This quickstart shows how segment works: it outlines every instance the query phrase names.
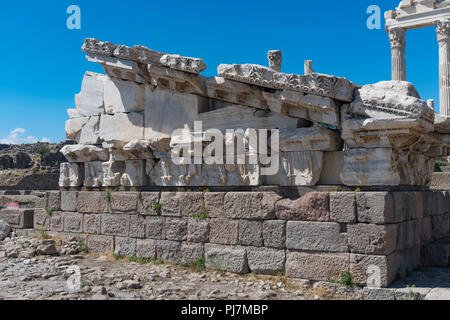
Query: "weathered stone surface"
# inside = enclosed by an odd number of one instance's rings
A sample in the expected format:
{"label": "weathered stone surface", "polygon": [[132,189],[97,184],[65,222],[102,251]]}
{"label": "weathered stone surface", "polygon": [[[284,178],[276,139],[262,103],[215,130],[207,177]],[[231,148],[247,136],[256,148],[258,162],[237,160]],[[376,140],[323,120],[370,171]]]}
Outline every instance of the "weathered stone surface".
{"label": "weathered stone surface", "polygon": [[146,168],[146,164],[145,160],[125,160],[125,170],[120,179],[121,185],[128,187],[138,187],[145,186],[147,182]]}
{"label": "weathered stone surface", "polygon": [[330,198],[329,193],[325,192],[311,192],[296,200],[284,199],[277,202],[275,206],[275,211],[277,219],[283,220],[312,221],[330,221],[330,204],[329,206]]}
{"label": "weathered stone surface", "polygon": [[341,233],[341,229],[339,223],[323,222],[312,222],[288,221],[286,229],[286,248],[291,249],[312,251],[335,252],[348,252],[348,238],[346,233]]}
{"label": "weathered stone surface", "polygon": [[189,242],[200,243],[205,243],[209,242],[210,226],[209,219],[205,219],[189,218],[188,221],[188,232],[187,239]]}
{"label": "weathered stone surface", "polygon": [[432,238],[432,230],[431,217],[425,217],[422,219],[422,234],[421,239],[425,242],[430,241]]}
{"label": "weathered stone surface", "polygon": [[145,97],[145,140],[156,137],[167,137],[171,135],[174,130],[188,127],[193,131],[193,121],[197,119],[199,113],[207,111],[208,106],[208,102],[206,98],[190,94],[185,94],[157,88],[153,90],[146,86]]}
{"label": "weathered stone surface", "polygon": [[65,130],[66,136],[68,139],[75,140],[80,143],[80,135],[83,128],[85,126],[89,119],[88,117],[83,117],[81,118],[72,118],[66,121],[65,126]]}
{"label": "weathered stone surface", "polygon": [[10,225],[10,227],[20,229],[33,228],[34,220],[34,210],[24,209],[2,209],[0,212],[0,219]]}
{"label": "weathered stone surface", "polygon": [[164,240],[165,238],[165,218],[163,217],[146,217],[146,238],[154,239],[159,240]]}
{"label": "weathered stone surface", "polygon": [[82,233],[83,231],[83,215],[78,213],[64,213],[64,231],[69,232],[78,233]]}
{"label": "weathered stone surface", "polygon": [[100,116],[90,116],[87,120],[85,124],[82,126],[81,131],[77,137],[76,140],[79,144],[92,145],[100,144],[102,143],[102,139],[100,137],[99,127],[100,125]]}
{"label": "weathered stone surface", "polygon": [[60,152],[64,155],[69,162],[80,162],[101,161],[107,161],[109,158],[109,154],[108,150],[92,145],[67,145],[62,148]]}
{"label": "weathered stone surface", "polygon": [[173,54],[166,54],[161,57],[160,62],[162,65],[178,70],[197,74],[206,69],[207,67],[203,60],[198,58],[183,57],[179,55]]}
{"label": "weathered stone surface", "polygon": [[394,253],[387,256],[374,256],[355,254],[350,254],[350,274],[351,272],[355,284],[365,285],[372,287],[377,287],[378,285],[382,287],[387,287],[396,279],[399,270],[398,255]]}
{"label": "weathered stone surface", "polygon": [[355,198],[357,194],[353,192],[330,192],[330,221],[334,222],[343,223],[355,223],[356,221]]}
{"label": "weathered stone surface", "polygon": [[[330,185],[334,186],[343,184],[340,177],[340,174],[344,166],[344,151],[338,151],[334,152],[323,152],[323,165],[319,180],[316,185]],[[329,165],[331,163],[334,165]]]}
{"label": "weathered stone surface", "polygon": [[117,187],[121,185],[121,180],[122,176],[125,172],[125,168],[126,168],[125,162],[121,161],[109,161],[107,162],[103,162],[102,164],[103,180],[103,186],[108,187]]}
{"label": "weathered stone surface", "polygon": [[34,229],[38,230],[43,228],[48,230],[50,227],[50,218],[45,209],[37,209],[35,210],[34,211],[34,215],[33,219]]}
{"label": "weathered stone surface", "polygon": [[156,210],[155,205],[159,203],[160,193],[156,192],[142,192],[140,197],[138,206],[140,214],[145,216],[150,215],[158,215],[158,213]]}
{"label": "weathered stone surface", "polygon": [[139,215],[131,215],[130,218],[130,237],[136,238],[143,239],[146,237],[146,218]]}
{"label": "weathered stone surface", "polygon": [[[222,64],[218,66],[218,75],[225,78],[264,87],[275,89],[287,89],[307,93],[318,94],[322,96],[326,96],[340,100],[349,102],[353,100],[353,92],[354,88],[353,84],[344,78],[339,78],[322,74],[313,73],[305,76],[281,73],[265,67],[251,64],[231,65]],[[326,87],[321,84],[329,84],[329,87]]]}
{"label": "weathered stone surface", "polygon": [[58,211],[61,210],[61,193],[58,191],[49,191],[51,192],[46,192],[46,197],[47,201],[46,205],[46,209],[50,209],[54,211]]}
{"label": "weathered stone surface", "polygon": [[95,214],[84,214],[83,217],[84,226],[83,227],[83,231],[88,234],[95,234],[93,235],[101,234],[101,215]]}
{"label": "weathered stone surface", "polygon": [[108,235],[123,236],[128,236],[130,227],[130,216],[122,214],[104,214],[101,218],[101,230],[102,234]]}
{"label": "weathered stone surface", "polygon": [[123,152],[126,156],[125,158],[121,159],[117,159],[117,160],[140,159],[150,159],[154,158],[154,156],[151,148],[152,144],[148,141],[135,139],[126,144],[123,148]]}
{"label": "weathered stone surface", "polygon": [[50,230],[52,231],[59,232],[63,232],[64,230],[64,218],[63,213],[59,212],[53,212],[51,216],[50,217]]}
{"label": "weathered stone surface", "polygon": [[144,139],[144,117],[141,113],[132,112],[130,113],[117,113],[113,115],[103,115],[100,119],[100,136],[102,140],[112,143],[118,148],[121,148],[131,141],[138,139]]}
{"label": "weathered stone surface", "polygon": [[84,177],[84,165],[76,163],[61,163],[60,167],[60,171],[59,186],[62,187],[79,187],[83,185]]}
{"label": "weathered stone surface", "polygon": [[10,228],[9,224],[2,220],[0,220],[0,241],[4,240],[8,236],[11,231],[11,226]]}
{"label": "weathered stone surface", "polygon": [[263,236],[262,232],[263,226],[263,221],[245,220],[241,219],[239,222],[239,244],[242,245],[259,247],[263,246]]}
{"label": "weathered stone surface", "polygon": [[103,86],[106,76],[92,72],[86,72],[83,81],[82,85],[81,92],[75,96],[75,104],[76,104],[78,113],[82,116],[92,116],[99,115],[104,113],[103,94]]}
{"label": "weathered stone surface", "polygon": [[106,193],[101,192],[87,191],[83,191],[78,193],[77,202],[77,212],[84,213],[107,213],[109,210],[109,204],[107,200]]}
{"label": "weathered stone surface", "polygon": [[411,220],[409,220],[398,224],[397,246],[397,250],[399,250],[399,251],[412,248],[415,244],[415,221]]}
{"label": "weathered stone surface", "polygon": [[341,279],[341,276],[344,272],[349,270],[349,254],[328,254],[306,253],[302,252],[288,251],[286,255],[286,275],[289,277],[319,281],[320,280],[327,280],[332,279],[337,281]]}
{"label": "weathered stone surface", "polygon": [[101,253],[105,254],[113,252],[114,248],[114,239],[112,236],[96,235],[88,235],[87,240],[87,245],[88,247],[90,252]]}
{"label": "weathered stone surface", "polygon": [[87,187],[100,188],[103,184],[103,169],[102,162],[98,161],[93,161],[95,162],[85,162],[84,165],[85,170],[84,175],[84,181],[83,185]]}
{"label": "weathered stone surface", "polygon": [[198,261],[203,258],[204,252],[204,245],[200,243],[181,242],[181,261],[184,263],[194,263]]}
{"label": "weathered stone surface", "polygon": [[217,244],[224,244],[233,245],[238,244],[239,240],[239,222],[236,220],[218,218],[210,219],[210,231],[209,242]]}
{"label": "weathered stone surface", "polygon": [[156,243],[156,254],[157,258],[158,258],[165,262],[179,263],[181,260],[181,243],[176,241],[161,240],[157,240]]}
{"label": "weathered stone surface", "polygon": [[269,248],[247,247],[245,249],[247,254],[248,264],[250,271],[262,274],[276,275],[277,274],[284,271],[286,255],[284,250],[280,250]]}
{"label": "weathered stone surface", "polygon": [[224,204],[225,193],[223,192],[208,192],[204,194],[204,197],[206,209],[206,210],[208,217],[215,218],[225,217]]}
{"label": "weathered stone surface", "polygon": [[156,244],[155,240],[142,240],[138,239],[136,245],[136,256],[139,257],[146,258],[151,260],[155,259],[156,255]]}
{"label": "weathered stone surface", "polygon": [[134,192],[113,192],[111,193],[110,202],[110,207],[112,212],[124,213],[128,212],[137,213],[138,194]]}
{"label": "weathered stone surface", "polygon": [[317,151],[304,151],[302,152],[281,152],[279,155],[279,161],[280,161],[278,174],[266,177],[267,184],[286,186],[311,186],[316,184],[320,178],[323,165],[323,152]]}
{"label": "weathered stone surface", "polygon": [[271,192],[229,192],[225,195],[224,202],[225,215],[229,218],[236,219],[262,219],[266,220],[275,218],[275,203],[282,198],[275,193]]}
{"label": "weathered stone surface", "polygon": [[278,220],[267,220],[263,222],[263,234],[264,246],[272,248],[284,249],[286,246],[286,221]]}
{"label": "weathered stone surface", "polygon": [[60,192],[61,196],[61,210],[67,212],[76,212],[77,210],[77,201],[76,203],[77,195],[78,193],[74,191],[62,191]]}
{"label": "weathered stone surface", "polygon": [[165,218],[165,225],[166,239],[168,240],[181,241],[185,241],[187,240],[188,226],[187,219],[181,218]]}
{"label": "weathered stone surface", "polygon": [[400,207],[397,204],[394,211],[394,197],[391,193],[385,192],[359,192],[355,193],[358,218],[358,222],[373,224],[387,224],[402,221],[398,219]]}
{"label": "weathered stone surface", "polygon": [[397,244],[398,226],[395,224],[385,225],[363,224],[350,224],[347,226],[348,240],[348,245],[351,253],[356,253],[378,255],[387,255],[393,252],[396,248]]}
{"label": "weathered stone surface", "polygon": [[224,271],[228,271],[240,274],[248,273],[249,269],[248,268],[246,250],[244,247],[237,246],[226,246],[214,244],[205,244],[205,262],[207,268],[215,269]]}
{"label": "weathered stone surface", "polygon": [[280,151],[285,152],[312,151],[338,151],[343,147],[338,132],[322,127],[316,126],[306,128],[284,129],[280,129]]}
{"label": "weathered stone surface", "polygon": [[115,246],[114,250],[115,254],[122,256],[128,257],[131,256],[135,256],[136,252],[136,239],[125,237],[115,237]]}
{"label": "weathered stone surface", "polygon": [[145,91],[144,86],[131,81],[125,81],[114,78],[106,78],[104,82],[104,106],[107,114],[135,112],[139,112],[144,110],[144,93]]}
{"label": "weathered stone surface", "polygon": [[185,192],[180,194],[180,205],[181,215],[185,217],[201,216],[204,210],[205,205],[204,200],[204,194],[201,192]]}
{"label": "weathered stone surface", "polygon": [[161,197],[160,201],[162,208],[162,215],[165,216],[181,216],[180,201],[181,194],[180,193],[172,192],[163,192],[162,194],[161,192]]}

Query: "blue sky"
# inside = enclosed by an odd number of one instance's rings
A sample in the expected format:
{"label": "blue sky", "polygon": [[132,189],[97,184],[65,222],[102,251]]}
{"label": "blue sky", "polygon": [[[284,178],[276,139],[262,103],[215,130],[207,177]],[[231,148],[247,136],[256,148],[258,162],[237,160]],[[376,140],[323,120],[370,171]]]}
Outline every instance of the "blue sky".
{"label": "blue sky", "polygon": [[[369,30],[366,26],[368,5],[378,5],[382,12],[395,8],[401,0],[291,0],[246,0],[210,1],[192,0],[188,1],[100,0],[93,1],[77,0],[66,1],[62,0],[20,1],[3,0],[0,12],[0,26],[2,33],[0,92],[0,143],[9,141],[24,142],[48,140],[55,142],[65,140],[64,126],[67,118],[66,109],[74,107],[74,95],[80,91],[84,71],[104,72],[99,65],[87,62],[80,49],[84,38],[93,37],[118,44],[133,45],[140,44],[159,51],[203,58],[209,68],[201,74],[208,76],[216,75],[219,63],[246,63],[267,64],[267,50],[280,49],[283,53],[283,72],[303,74],[303,60],[312,60],[315,72],[344,76],[361,85],[390,79],[390,50],[388,37],[384,30],[384,18],[381,30]],[[407,32],[407,65],[408,81],[414,83],[423,99],[435,99],[438,109],[438,47],[434,28],[426,28]],[[67,7],[74,4],[81,8],[81,30],[67,30]]]}

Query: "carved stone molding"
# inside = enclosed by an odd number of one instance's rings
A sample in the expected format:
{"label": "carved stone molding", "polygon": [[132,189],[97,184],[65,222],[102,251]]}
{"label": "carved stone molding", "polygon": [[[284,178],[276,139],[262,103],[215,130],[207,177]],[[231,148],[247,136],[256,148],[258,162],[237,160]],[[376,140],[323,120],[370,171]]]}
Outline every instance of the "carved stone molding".
{"label": "carved stone molding", "polygon": [[391,48],[401,47],[405,47],[406,44],[405,39],[406,30],[402,28],[392,28],[388,30],[389,34],[389,38],[391,46]]}
{"label": "carved stone molding", "polygon": [[449,32],[450,22],[446,22],[438,21],[434,24],[436,24],[436,27],[438,42],[441,41],[450,39],[449,38]]}

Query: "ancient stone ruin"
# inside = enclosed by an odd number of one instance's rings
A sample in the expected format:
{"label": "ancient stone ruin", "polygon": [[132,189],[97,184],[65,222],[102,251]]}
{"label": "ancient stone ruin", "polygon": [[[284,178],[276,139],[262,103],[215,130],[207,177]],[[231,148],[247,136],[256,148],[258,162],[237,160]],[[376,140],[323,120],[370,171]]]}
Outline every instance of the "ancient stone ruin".
{"label": "ancient stone ruin", "polygon": [[[423,100],[413,85],[400,79],[367,85],[361,87],[344,78],[313,72],[311,61],[305,62],[305,75],[281,73],[281,51],[268,51],[269,67],[250,64],[223,64],[218,66],[218,76],[207,78],[199,74],[206,66],[202,59],[158,52],[141,46],[127,47],[87,38],[82,49],[87,55],[88,60],[102,65],[107,75],[87,72],[83,80],[81,93],[75,96],[77,108],[67,110],[70,118],[66,124],[66,136],[79,144],[64,147],[62,152],[70,162],[61,165],[60,187],[87,187],[206,186],[312,186],[317,184],[359,186],[424,186],[430,183],[435,160],[450,155],[450,127],[448,119],[435,114],[432,107]],[[207,130],[213,130],[224,137],[224,156],[216,156],[213,163],[198,162],[194,155],[196,137],[200,137],[200,156],[207,152],[214,153],[205,141],[214,141]],[[267,165],[258,155],[266,155],[261,140],[273,149],[268,152],[280,168],[273,174],[264,174]],[[226,162],[225,155],[233,152],[235,142],[242,147],[240,154],[244,161]],[[253,139],[248,129],[268,129],[272,135]],[[175,164],[172,156],[179,153],[182,145],[183,162]],[[238,130],[233,133],[226,133],[230,129]]]}

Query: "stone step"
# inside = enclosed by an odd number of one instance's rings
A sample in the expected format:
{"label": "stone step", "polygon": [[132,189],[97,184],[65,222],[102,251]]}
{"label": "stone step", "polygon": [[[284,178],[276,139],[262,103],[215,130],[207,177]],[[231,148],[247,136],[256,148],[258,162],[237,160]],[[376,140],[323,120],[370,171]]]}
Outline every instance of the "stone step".
{"label": "stone step", "polygon": [[432,266],[445,267],[450,266],[450,235],[438,241],[422,245],[421,256],[421,266]]}
{"label": "stone step", "polygon": [[28,209],[0,209],[0,219],[6,222],[14,229],[26,229],[34,227],[34,210]]}

